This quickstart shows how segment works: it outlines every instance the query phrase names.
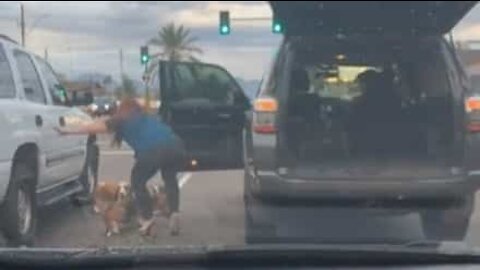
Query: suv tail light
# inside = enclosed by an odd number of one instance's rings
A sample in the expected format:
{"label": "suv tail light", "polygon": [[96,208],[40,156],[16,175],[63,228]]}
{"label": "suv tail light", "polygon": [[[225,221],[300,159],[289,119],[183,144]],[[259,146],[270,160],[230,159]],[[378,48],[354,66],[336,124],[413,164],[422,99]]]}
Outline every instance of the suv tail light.
{"label": "suv tail light", "polygon": [[465,103],[465,109],[467,113],[473,112],[476,111],[480,112],[480,97],[468,97]]}
{"label": "suv tail light", "polygon": [[254,107],[253,128],[254,132],[262,134],[272,134],[276,132],[276,128],[275,117],[278,110],[278,103],[275,99],[271,98],[261,98],[254,101]]}
{"label": "suv tail light", "polygon": [[468,115],[467,128],[468,131],[474,133],[480,132],[480,97],[476,96],[478,97],[470,97],[466,99],[465,104],[465,110]]}

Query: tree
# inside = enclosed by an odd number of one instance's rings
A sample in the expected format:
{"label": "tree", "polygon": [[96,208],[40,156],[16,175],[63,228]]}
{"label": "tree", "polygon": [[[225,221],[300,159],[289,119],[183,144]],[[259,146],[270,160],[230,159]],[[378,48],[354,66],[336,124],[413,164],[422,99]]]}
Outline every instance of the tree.
{"label": "tree", "polygon": [[[148,44],[161,48],[160,52],[152,55],[152,60],[165,59],[169,61],[180,61],[184,60],[193,61],[199,61],[195,56],[200,55],[204,52],[194,44],[198,41],[198,37],[192,36],[190,30],[182,25],[177,26],[172,22],[161,28],[157,34],[158,35],[149,40]],[[148,69],[150,71],[154,70],[157,64],[157,61],[152,61]]]}

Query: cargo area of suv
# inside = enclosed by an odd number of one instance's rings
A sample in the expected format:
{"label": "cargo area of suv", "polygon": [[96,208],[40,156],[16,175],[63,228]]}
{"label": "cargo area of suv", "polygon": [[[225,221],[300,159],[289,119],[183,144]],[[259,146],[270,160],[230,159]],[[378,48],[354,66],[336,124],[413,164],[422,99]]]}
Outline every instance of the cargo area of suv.
{"label": "cargo area of suv", "polygon": [[460,240],[465,237],[474,205],[474,192],[479,189],[480,147],[480,98],[472,97],[468,79],[456,56],[452,42],[447,37],[452,29],[473,6],[475,2],[431,1],[394,1],[387,4],[376,1],[303,1],[287,4],[281,1],[271,1],[271,6],[276,19],[284,23],[284,39],[254,104],[251,133],[245,135],[245,234],[247,243],[275,241],[281,226],[277,217],[286,206],[300,205],[328,207],[354,201],[356,207],[376,207],[391,215],[393,207],[419,214],[426,240]]}
{"label": "cargo area of suv", "polygon": [[286,174],[290,177],[305,179],[380,179],[384,181],[391,179],[402,180],[449,177],[462,174],[458,157],[459,146],[454,135],[454,103],[450,86],[448,65],[441,55],[446,48],[441,38],[384,39],[364,38],[336,39],[324,39],[298,38],[293,42],[294,62],[291,69],[285,118],[281,125],[280,135],[288,157]]}

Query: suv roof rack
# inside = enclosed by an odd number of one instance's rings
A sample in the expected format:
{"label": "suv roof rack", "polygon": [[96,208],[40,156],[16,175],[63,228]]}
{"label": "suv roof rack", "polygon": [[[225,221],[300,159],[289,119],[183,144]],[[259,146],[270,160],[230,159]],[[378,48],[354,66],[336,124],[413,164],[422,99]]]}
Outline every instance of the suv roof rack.
{"label": "suv roof rack", "polygon": [[0,39],[2,39],[13,43],[18,45],[18,42],[6,35],[2,34],[0,34]]}

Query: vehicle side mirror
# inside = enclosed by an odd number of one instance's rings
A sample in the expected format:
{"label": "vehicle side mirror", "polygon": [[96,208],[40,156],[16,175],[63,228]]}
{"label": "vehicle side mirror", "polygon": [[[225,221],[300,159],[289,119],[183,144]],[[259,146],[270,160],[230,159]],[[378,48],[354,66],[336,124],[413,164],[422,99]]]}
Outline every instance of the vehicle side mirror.
{"label": "vehicle side mirror", "polygon": [[70,104],[70,102],[67,96],[67,94],[66,90],[62,85],[58,84],[56,85],[55,85],[53,90],[51,90],[51,94],[53,102],[56,105],[65,106],[69,106]]}

